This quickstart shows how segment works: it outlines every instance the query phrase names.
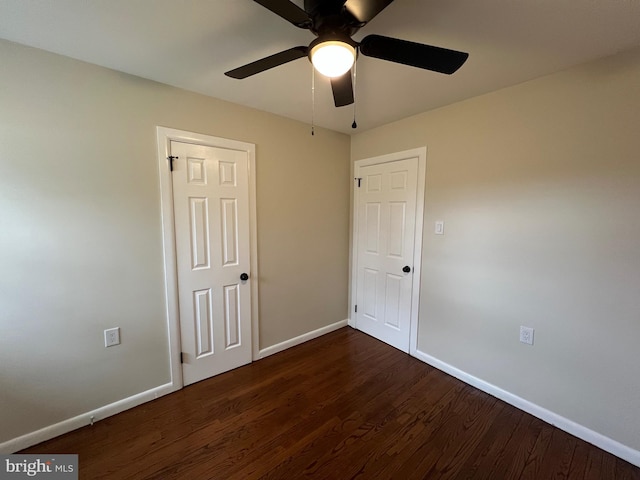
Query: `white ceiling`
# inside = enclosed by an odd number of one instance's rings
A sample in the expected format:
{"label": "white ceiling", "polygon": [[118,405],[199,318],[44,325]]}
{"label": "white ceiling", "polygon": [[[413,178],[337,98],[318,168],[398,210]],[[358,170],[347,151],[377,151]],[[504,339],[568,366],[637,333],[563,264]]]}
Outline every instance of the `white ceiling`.
{"label": "white ceiling", "polygon": [[[306,122],[311,121],[311,65],[304,58],[243,80],[235,80],[222,75],[226,71],[296,45],[307,45],[314,37],[310,32],[297,28],[250,0],[0,0],[0,37],[182,88]],[[359,131],[567,68],[574,65],[640,45],[640,0],[397,0],[353,37],[357,40],[373,33],[469,52],[470,58],[457,73],[449,76],[362,56],[358,61],[356,98]],[[352,106],[334,108],[328,80],[316,77],[315,124],[351,134]]]}

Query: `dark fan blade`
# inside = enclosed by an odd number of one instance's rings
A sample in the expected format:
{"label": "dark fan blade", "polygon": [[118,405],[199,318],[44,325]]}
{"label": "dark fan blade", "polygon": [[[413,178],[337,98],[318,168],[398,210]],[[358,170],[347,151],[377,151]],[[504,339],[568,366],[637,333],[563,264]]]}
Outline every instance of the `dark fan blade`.
{"label": "dark fan blade", "polygon": [[334,98],[335,106],[339,107],[348,105],[354,103],[354,97],[351,71],[349,71],[341,76],[330,79]]}
{"label": "dark fan blade", "polygon": [[304,46],[297,46],[253,62],[230,71],[224,73],[226,76],[237,79],[243,79],[300,58],[307,56],[308,47]]}
{"label": "dark fan blade", "polygon": [[377,35],[369,35],[363,39],[360,45],[360,52],[364,55],[403,64],[447,74],[452,74],[462,66],[469,56],[467,53],[447,49],[388,37]]}
{"label": "dark fan blade", "polygon": [[257,3],[263,6],[277,15],[298,27],[308,29],[311,25],[311,19],[307,13],[289,0],[253,0]]}
{"label": "dark fan blade", "polygon": [[348,0],[345,5],[348,11],[359,21],[365,23],[369,22],[391,3],[394,0]]}

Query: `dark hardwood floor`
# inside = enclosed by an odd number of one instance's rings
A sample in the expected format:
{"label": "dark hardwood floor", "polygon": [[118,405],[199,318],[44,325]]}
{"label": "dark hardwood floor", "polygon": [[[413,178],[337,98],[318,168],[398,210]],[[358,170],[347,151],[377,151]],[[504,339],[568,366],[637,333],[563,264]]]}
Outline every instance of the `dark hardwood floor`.
{"label": "dark hardwood floor", "polygon": [[216,377],[31,448],[22,453],[79,453],[81,479],[299,479],[304,478],[329,479],[536,479],[640,479],[640,469],[512,407],[362,333],[347,327],[260,361]]}

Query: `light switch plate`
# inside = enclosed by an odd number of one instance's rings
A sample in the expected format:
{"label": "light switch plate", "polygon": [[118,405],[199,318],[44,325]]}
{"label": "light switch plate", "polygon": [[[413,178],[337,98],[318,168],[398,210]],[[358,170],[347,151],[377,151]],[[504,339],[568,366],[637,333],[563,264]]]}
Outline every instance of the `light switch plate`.
{"label": "light switch plate", "polygon": [[444,221],[436,221],[435,224],[435,228],[434,233],[438,235],[443,235],[444,233]]}

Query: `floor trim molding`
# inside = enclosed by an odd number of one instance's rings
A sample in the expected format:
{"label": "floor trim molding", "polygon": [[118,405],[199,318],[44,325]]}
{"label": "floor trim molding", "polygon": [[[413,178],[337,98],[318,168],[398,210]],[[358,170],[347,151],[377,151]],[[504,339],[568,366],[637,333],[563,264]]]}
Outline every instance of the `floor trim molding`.
{"label": "floor trim molding", "polygon": [[[640,467],[640,451],[634,449],[557,414],[474,376],[417,349],[414,357],[468,384],[581,439],[602,449],[632,464]],[[77,429],[91,423],[103,419],[175,391],[175,387],[171,382],[99,408],[10,440],[0,444],[0,453],[5,454],[13,453]],[[259,359],[272,355],[339,329],[349,324],[346,319],[266,348],[259,351]]]}
{"label": "floor trim molding", "polygon": [[46,427],[10,440],[0,444],[0,453],[5,454],[10,454],[51,439],[87,425],[91,424],[92,420],[95,422],[155,399],[175,391],[175,389],[172,383],[168,383],[115,402]]}
{"label": "floor trim molding", "polygon": [[634,449],[557,414],[507,391],[467,373],[417,349],[414,357],[468,384],[548,423],[591,444],[596,446],[632,464],[640,467],[640,451]]}
{"label": "floor trim molding", "polygon": [[258,360],[280,352],[310,340],[314,339],[331,332],[339,329],[348,325],[348,320],[346,319],[318,329],[293,338],[269,347],[259,350]]}

